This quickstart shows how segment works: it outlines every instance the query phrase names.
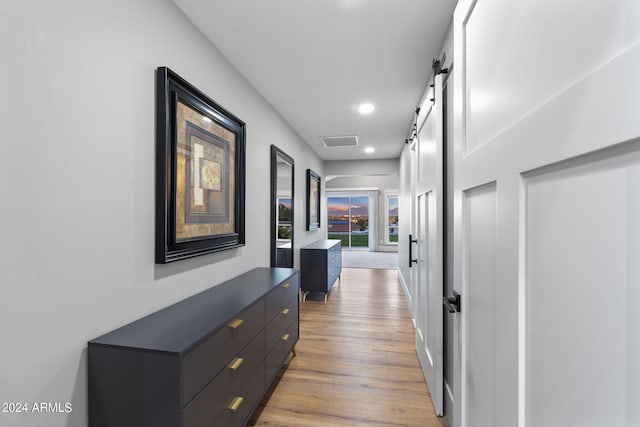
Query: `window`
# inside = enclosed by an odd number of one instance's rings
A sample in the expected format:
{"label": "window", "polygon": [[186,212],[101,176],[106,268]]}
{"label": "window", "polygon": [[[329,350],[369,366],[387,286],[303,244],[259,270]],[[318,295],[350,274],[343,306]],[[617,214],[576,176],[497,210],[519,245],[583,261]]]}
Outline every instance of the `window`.
{"label": "window", "polygon": [[390,193],[386,195],[385,206],[386,206],[385,225],[386,230],[385,234],[385,244],[398,244],[398,195]]}
{"label": "window", "polygon": [[335,196],[327,197],[328,239],[341,239],[343,248],[368,248],[369,244],[369,200],[368,196],[348,195],[350,196]]}

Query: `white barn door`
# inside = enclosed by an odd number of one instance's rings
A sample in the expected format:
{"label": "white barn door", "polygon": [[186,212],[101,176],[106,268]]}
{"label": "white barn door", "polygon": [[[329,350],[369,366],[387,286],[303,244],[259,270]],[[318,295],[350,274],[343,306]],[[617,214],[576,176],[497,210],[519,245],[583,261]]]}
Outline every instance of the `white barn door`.
{"label": "white barn door", "polygon": [[442,314],[443,282],[443,208],[444,204],[443,185],[443,120],[442,75],[436,75],[434,87],[434,101],[427,98],[421,107],[417,118],[416,165],[415,204],[416,208],[417,256],[414,303],[416,316],[416,349],[437,416],[444,414],[443,404],[444,389],[443,382],[443,321]]}
{"label": "white barn door", "polygon": [[455,427],[585,427],[640,426],[640,4],[637,0],[522,2],[507,0],[459,0],[454,17],[454,209],[454,284],[462,296],[462,309],[456,324],[455,381],[456,402]]}

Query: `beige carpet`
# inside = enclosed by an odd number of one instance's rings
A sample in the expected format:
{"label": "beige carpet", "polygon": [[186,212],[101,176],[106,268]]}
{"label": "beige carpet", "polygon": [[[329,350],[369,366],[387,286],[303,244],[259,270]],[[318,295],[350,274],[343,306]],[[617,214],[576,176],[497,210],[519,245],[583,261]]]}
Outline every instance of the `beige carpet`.
{"label": "beige carpet", "polygon": [[382,252],[354,251],[342,250],[342,268],[358,268],[381,269],[398,269],[398,253]]}

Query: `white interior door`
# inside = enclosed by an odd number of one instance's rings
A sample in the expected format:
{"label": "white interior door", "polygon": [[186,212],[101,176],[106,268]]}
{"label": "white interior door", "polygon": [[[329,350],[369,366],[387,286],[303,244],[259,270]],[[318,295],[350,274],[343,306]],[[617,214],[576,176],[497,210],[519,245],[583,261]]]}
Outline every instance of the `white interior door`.
{"label": "white interior door", "polygon": [[640,425],[640,314],[640,78],[640,4],[633,0],[540,2],[514,2],[510,0],[459,0],[454,16],[454,103],[456,124],[454,138],[454,284],[462,295],[462,308],[456,328],[455,375],[456,426],[584,427]]}
{"label": "white interior door", "polygon": [[443,146],[442,75],[437,75],[435,81],[435,102],[428,98],[421,107],[417,122],[418,134],[416,145],[417,175],[415,194],[416,206],[417,254],[416,303],[416,349],[425,378],[427,382],[435,410],[438,415],[444,415],[443,400],[444,393],[443,378],[443,324],[442,311],[443,285],[443,239],[444,229],[442,216],[444,199],[443,190]]}

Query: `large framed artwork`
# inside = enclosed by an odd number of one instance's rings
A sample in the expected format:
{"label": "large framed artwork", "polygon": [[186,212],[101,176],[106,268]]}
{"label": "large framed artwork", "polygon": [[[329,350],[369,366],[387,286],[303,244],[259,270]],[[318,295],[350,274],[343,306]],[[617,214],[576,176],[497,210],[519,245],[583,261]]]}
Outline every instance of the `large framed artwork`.
{"label": "large framed artwork", "polygon": [[307,206],[306,220],[307,230],[315,230],[320,228],[320,204],[321,182],[321,176],[310,169],[307,169],[307,193],[306,208]]}
{"label": "large framed artwork", "polygon": [[156,262],[161,264],[242,246],[245,242],[245,123],[217,104],[167,67],[158,67],[157,74],[156,223]]}

